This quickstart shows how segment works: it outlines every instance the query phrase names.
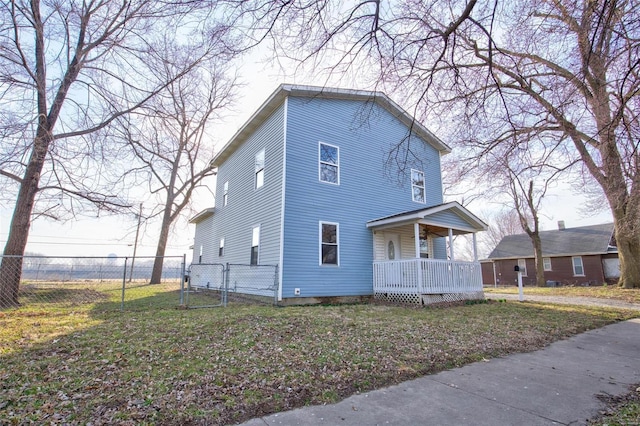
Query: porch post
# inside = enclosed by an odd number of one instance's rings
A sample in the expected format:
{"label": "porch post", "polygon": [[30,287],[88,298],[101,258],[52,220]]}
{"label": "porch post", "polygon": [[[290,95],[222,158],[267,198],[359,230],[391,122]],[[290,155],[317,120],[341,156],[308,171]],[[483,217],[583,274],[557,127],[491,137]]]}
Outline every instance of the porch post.
{"label": "porch post", "polygon": [[448,229],[449,249],[449,256],[451,261],[453,261],[455,260],[454,256],[453,243],[453,232],[452,228],[450,228]]}
{"label": "porch post", "polygon": [[477,241],[476,234],[475,231],[472,235],[473,243],[473,248],[474,262],[478,262],[477,245]]}
{"label": "porch post", "polygon": [[415,263],[416,263],[417,282],[418,290],[418,295],[421,297],[423,285],[422,284],[422,261],[420,255],[420,225],[416,222],[414,225],[415,247],[416,257]]}

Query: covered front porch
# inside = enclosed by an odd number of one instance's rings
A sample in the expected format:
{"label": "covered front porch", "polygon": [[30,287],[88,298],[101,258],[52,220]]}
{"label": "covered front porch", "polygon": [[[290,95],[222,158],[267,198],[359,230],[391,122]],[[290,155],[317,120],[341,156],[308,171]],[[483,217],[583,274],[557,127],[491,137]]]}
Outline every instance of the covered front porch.
{"label": "covered front porch", "polygon": [[[482,286],[481,269],[477,256],[476,233],[487,229],[487,225],[457,202],[453,202],[427,208],[398,214],[370,221],[366,225],[373,231],[374,258],[373,267],[373,292],[375,298],[382,298],[397,302],[426,304],[471,299],[484,298]],[[473,261],[456,260],[453,241],[454,236],[472,233],[473,253]]]}

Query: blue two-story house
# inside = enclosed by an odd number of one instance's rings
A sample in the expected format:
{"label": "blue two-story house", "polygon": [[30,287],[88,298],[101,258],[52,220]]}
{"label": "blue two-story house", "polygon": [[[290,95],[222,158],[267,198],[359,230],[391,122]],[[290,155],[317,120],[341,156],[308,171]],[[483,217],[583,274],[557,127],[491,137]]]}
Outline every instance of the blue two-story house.
{"label": "blue two-story house", "polygon": [[385,297],[395,300],[428,303],[436,301],[483,297],[479,262],[456,261],[451,240],[455,235],[470,233],[474,234],[485,229],[487,225],[457,202],[443,203],[440,158],[451,149],[383,93],[307,86],[281,85],[217,154],[211,163],[218,168],[214,207],[202,211],[190,221],[196,224],[194,263],[278,265],[277,298],[284,303],[316,303],[325,300],[349,300],[370,296]]}

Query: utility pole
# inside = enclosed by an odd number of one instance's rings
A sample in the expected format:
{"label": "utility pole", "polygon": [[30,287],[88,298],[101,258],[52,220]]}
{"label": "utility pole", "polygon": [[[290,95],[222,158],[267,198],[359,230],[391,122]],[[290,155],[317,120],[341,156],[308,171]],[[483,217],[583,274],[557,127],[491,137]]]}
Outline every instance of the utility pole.
{"label": "utility pole", "polygon": [[143,205],[144,204],[140,203],[139,210],[137,227],[136,232],[133,252],[133,256],[131,262],[130,272],[129,277],[129,282],[131,282],[133,273],[135,259],[136,255],[138,240],[141,223],[142,209]]}

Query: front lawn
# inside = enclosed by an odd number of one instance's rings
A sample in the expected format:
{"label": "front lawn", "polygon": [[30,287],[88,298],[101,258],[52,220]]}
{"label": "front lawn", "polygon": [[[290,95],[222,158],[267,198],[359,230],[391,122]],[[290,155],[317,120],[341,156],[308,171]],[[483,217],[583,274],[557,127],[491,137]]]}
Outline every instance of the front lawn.
{"label": "front lawn", "polygon": [[492,302],[447,308],[414,308],[380,305],[321,306],[309,307],[232,306],[228,308],[111,313],[85,307],[29,310],[0,311],[0,423],[125,424],[179,424],[200,422],[225,424],[308,404],[332,403],[347,396],[490,357],[538,349],[558,339],[638,315],[633,312],[587,307]]}
{"label": "front lawn", "polygon": [[[559,296],[600,298],[620,300],[631,303],[640,303],[640,289],[625,289],[615,285],[584,287],[580,286],[546,287],[524,286],[524,294],[538,295]],[[518,294],[518,286],[510,286],[508,287],[485,287],[484,291],[489,294],[494,293]]]}

